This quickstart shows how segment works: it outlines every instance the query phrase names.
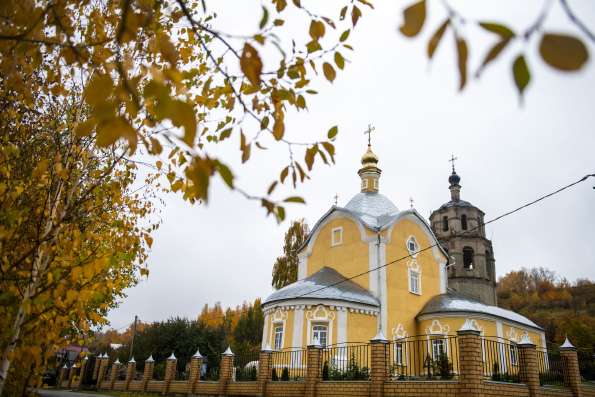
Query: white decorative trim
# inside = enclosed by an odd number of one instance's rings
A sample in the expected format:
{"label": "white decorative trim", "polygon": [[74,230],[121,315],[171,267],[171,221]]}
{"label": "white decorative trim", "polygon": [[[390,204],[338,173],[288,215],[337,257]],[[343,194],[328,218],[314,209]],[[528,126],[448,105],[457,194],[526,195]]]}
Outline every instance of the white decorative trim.
{"label": "white decorative trim", "polygon": [[439,265],[440,287],[440,293],[443,294],[447,292],[448,279],[447,275],[446,264],[444,263],[440,263]]}
{"label": "white decorative trim", "polygon": [[268,344],[270,347],[269,330],[269,314],[265,311],[263,310],[264,315],[264,319],[263,334],[261,348],[264,350]]}
{"label": "white decorative trim", "polygon": [[380,298],[380,329],[383,333],[387,333],[388,329],[388,309],[387,286],[388,288],[387,279],[386,266],[384,266],[386,263],[386,245],[384,242],[380,242],[378,248],[378,267],[381,268],[377,271],[378,275],[378,279]]}
{"label": "white decorative trim", "polygon": [[309,345],[313,342],[311,334],[313,324],[320,323],[327,323],[328,329],[327,341],[327,345],[333,344],[332,340],[333,330],[333,321],[335,318],[335,313],[328,309],[323,305],[319,305],[312,310],[306,311],[305,316],[307,320],[307,344]]}
{"label": "white decorative trim", "polygon": [[339,344],[347,342],[347,322],[348,320],[347,311],[341,310],[337,312],[337,344]]}
{"label": "white decorative trim", "polygon": [[496,331],[497,335],[499,338],[503,338],[503,326],[502,321],[498,320],[496,320]]}
{"label": "white decorative trim", "polygon": [[298,254],[298,281],[303,279],[307,277],[307,271],[308,257],[305,253],[302,253]]}
{"label": "white decorative trim", "polygon": [[448,324],[442,325],[439,320],[435,319],[427,329],[426,335],[448,335],[449,331],[450,331],[450,327]]}
{"label": "white decorative trim", "polygon": [[[416,258],[418,254],[419,249],[419,245],[415,237],[416,236],[411,235],[407,238],[406,243],[406,249],[410,256],[414,258]],[[411,241],[413,243],[414,247],[413,251],[410,246]]]}
{"label": "white decorative trim", "polygon": [[[342,244],[343,242],[343,227],[336,227],[331,229],[331,247],[334,247]],[[339,239],[335,241],[335,233],[339,231]]]}
{"label": "white decorative trim", "polygon": [[292,347],[301,348],[303,341],[303,333],[304,313],[304,309],[300,308],[296,308],[293,313],[293,326],[292,343]]}
{"label": "white decorative trim", "polygon": [[355,312],[375,316],[379,316],[379,308],[373,307],[368,305],[351,302],[347,302],[335,300],[325,300],[322,304],[320,299],[293,299],[287,301],[275,302],[262,307],[265,314],[270,314],[274,313],[278,310],[310,309],[319,305],[323,304],[327,306],[332,310],[348,310],[351,312]]}
{"label": "white decorative trim", "polygon": [[522,330],[525,332],[531,332],[542,333],[542,330],[521,325],[515,322],[509,321],[498,316],[493,316],[486,313],[479,313],[471,312],[462,311],[458,312],[452,312],[432,313],[419,315],[416,319],[421,320],[432,319],[436,317],[442,318],[445,317],[468,317],[487,320],[492,321],[502,321],[503,325],[513,328],[517,328]]}
{"label": "white decorative trim", "polygon": [[378,266],[378,262],[377,241],[371,241],[368,243],[369,255],[369,289],[372,294],[380,301],[380,295],[378,285],[378,278],[374,269]]}
{"label": "white decorative trim", "polygon": [[410,335],[408,333],[405,329],[402,323],[398,323],[396,327],[392,328],[392,334],[393,340],[401,339],[406,338]]}
{"label": "white decorative trim", "polygon": [[287,318],[288,316],[287,312],[279,309],[277,309],[272,316],[271,323],[272,327],[271,327],[269,340],[273,343],[270,344],[276,349],[275,340],[275,330],[278,326],[282,326],[281,348],[285,347],[285,340],[287,332],[286,325]]}
{"label": "white decorative trim", "polygon": [[[408,269],[407,275],[408,277],[408,291],[413,294],[422,296],[422,272],[421,268],[415,259],[414,259],[409,262],[407,267]],[[417,273],[418,279],[418,291],[413,291],[411,281],[411,273]]]}

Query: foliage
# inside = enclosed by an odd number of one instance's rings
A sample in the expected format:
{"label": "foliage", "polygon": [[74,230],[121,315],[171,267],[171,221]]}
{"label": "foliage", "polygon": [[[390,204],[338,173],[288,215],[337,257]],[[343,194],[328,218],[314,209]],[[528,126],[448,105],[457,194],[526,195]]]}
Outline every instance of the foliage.
{"label": "foliage", "polygon": [[563,278],[559,278],[554,272],[543,268],[535,268],[510,272],[499,279],[497,290],[498,296],[498,302],[500,306],[521,313],[544,328],[547,342],[554,345],[559,346],[567,335],[576,347],[592,350],[595,345],[595,283],[585,279],[577,280],[574,284]]}
{"label": "foliage", "polygon": [[272,371],[271,377],[272,381],[279,381],[279,378],[276,371],[276,368],[273,368]]}
{"label": "foliage", "polygon": [[296,281],[297,281],[298,265],[298,259],[297,255],[298,249],[302,246],[306,239],[308,234],[308,227],[304,219],[293,221],[285,235],[283,250],[283,255],[277,258],[274,264],[272,274],[272,286],[277,289],[281,288]]}
{"label": "foliage", "polygon": [[[347,364],[347,368],[344,370],[333,363],[328,370],[328,376],[329,380],[369,380],[369,369],[365,366],[360,368],[358,364],[354,353],[352,353]],[[328,364],[326,361],[325,364],[328,368]]]}
{"label": "foliage", "polygon": [[[4,92],[10,91],[15,101],[32,106],[32,93],[65,97],[70,96],[73,81],[82,81],[85,87],[84,100],[90,108],[89,118],[76,124],[77,136],[93,136],[99,146],[108,147],[117,142],[125,143],[132,154],[139,145],[155,158],[155,165],[168,179],[171,190],[181,193],[189,201],[208,201],[211,177],[218,175],[228,187],[260,202],[267,212],[282,220],[286,213],[281,203],[304,202],[298,196],[272,201],[271,196],[276,187],[287,182],[294,186],[306,179],[317,158],[327,164],[334,162],[336,126],[315,142],[293,142],[285,118],[289,110],[302,111],[308,109],[308,97],[317,93],[315,87],[320,70],[330,83],[335,79],[337,71],[345,67],[344,54],[353,50],[347,40],[362,14],[363,7],[372,5],[365,0],[357,0],[340,9],[341,3],[337,5],[335,20],[304,7],[299,0],[274,0],[263,2],[261,21],[254,21],[255,30],[252,34],[239,35],[217,30],[216,2],[204,0],[121,0],[36,2],[28,0],[6,0],[0,7],[3,22],[0,28],[0,65],[5,83]],[[239,145],[237,160],[243,164],[260,151],[270,148],[281,148],[289,153],[287,164],[280,167],[279,176],[260,197],[250,194],[237,184],[235,175],[228,164],[232,158],[217,158],[219,144],[228,144]],[[286,17],[307,27],[296,36],[286,27]],[[29,79],[35,72],[39,78]]]}
{"label": "foliage", "polygon": [[[467,84],[469,72],[468,60],[469,46],[465,32],[469,32],[470,24],[496,39],[487,51],[480,65],[476,68],[475,77],[479,78],[488,66],[515,43],[519,43],[521,47],[520,51],[516,51],[511,66],[512,75],[521,101],[525,90],[531,79],[531,73],[526,58],[534,50],[530,46],[537,44],[539,54],[543,62],[556,70],[564,72],[575,72],[581,70],[590,58],[587,47],[581,38],[573,35],[549,31],[543,27],[554,2],[546,2],[544,7],[535,20],[524,31],[516,32],[506,24],[493,22],[488,20],[474,20],[462,15],[448,3],[443,3],[447,16],[437,27],[427,42],[427,57],[431,61],[439,45],[447,32],[451,32],[455,44],[459,78],[459,90],[463,90]],[[427,5],[426,0],[419,0],[403,10],[403,21],[399,30],[405,36],[411,38],[419,35],[426,23]],[[566,0],[560,0],[560,5],[572,24],[588,39],[595,43],[595,36],[580,20],[570,7]]]}
{"label": "foliage", "polygon": [[[33,96],[37,110],[33,111],[25,104],[14,101],[9,94],[0,98],[0,108],[3,116],[0,120],[0,190],[2,194],[0,205],[0,318],[0,346],[3,350],[0,371],[0,394],[14,357],[32,365],[35,370],[31,381],[38,379],[48,358],[61,346],[71,343],[80,343],[93,326],[105,324],[107,311],[117,306],[118,300],[125,296],[124,290],[136,284],[141,274],[147,274],[147,269],[141,266],[152,240],[149,233],[157,227],[147,217],[152,214],[152,177],[148,178],[146,188],[134,191],[137,171],[135,163],[124,161],[124,151],[118,145],[104,150],[95,145],[95,134],[81,137],[74,134],[75,125],[87,116],[76,95],[62,100]],[[6,94],[6,83],[4,79],[0,84],[0,91]]]}
{"label": "foliage", "polygon": [[323,366],[322,373],[322,380],[326,381],[330,380],[329,369],[328,361],[325,361]]}
{"label": "foliage", "polygon": [[434,373],[439,375],[443,379],[452,379],[454,375],[453,372],[453,367],[452,363],[448,360],[448,354],[442,353],[434,363]]}
{"label": "foliage", "polygon": [[283,367],[281,378],[280,380],[283,381],[289,381],[290,379],[289,375],[289,371],[288,367]]}

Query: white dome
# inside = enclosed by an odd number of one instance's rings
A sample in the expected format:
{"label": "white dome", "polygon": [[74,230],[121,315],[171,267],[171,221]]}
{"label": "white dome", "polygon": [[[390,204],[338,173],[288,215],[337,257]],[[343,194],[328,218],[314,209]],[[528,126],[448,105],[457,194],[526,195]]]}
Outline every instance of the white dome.
{"label": "white dome", "polygon": [[399,212],[398,208],[385,196],[379,193],[371,192],[360,192],[351,199],[345,207],[347,209],[354,212],[375,217],[386,215],[394,215]]}

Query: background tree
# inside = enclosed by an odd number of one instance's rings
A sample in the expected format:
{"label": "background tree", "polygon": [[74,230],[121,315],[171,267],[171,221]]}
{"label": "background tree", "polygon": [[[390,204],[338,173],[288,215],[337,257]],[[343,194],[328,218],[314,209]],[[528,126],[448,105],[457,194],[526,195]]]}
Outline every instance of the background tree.
{"label": "background tree", "polygon": [[308,234],[308,227],[304,219],[293,221],[285,235],[283,250],[283,255],[277,258],[273,266],[272,277],[272,286],[277,289],[281,288],[296,281],[297,281],[298,265],[298,259],[297,255],[298,249],[302,246],[306,239]]}
{"label": "background tree", "polygon": [[141,273],[147,273],[140,265],[146,257],[146,250],[151,243],[150,233],[155,227],[147,217],[152,213],[152,189],[132,190],[136,179],[136,165],[131,162],[123,162],[125,151],[118,146],[102,149],[96,147],[94,135],[81,137],[74,134],[73,127],[84,115],[84,109],[76,97],[59,100],[36,97],[36,112],[6,96],[0,98],[0,108],[3,116],[0,120],[0,241],[0,346],[2,350],[0,368],[0,394],[4,387],[14,358],[40,370],[47,356],[55,353],[56,348],[67,343],[80,342],[91,327],[106,323],[106,314],[124,295],[124,290],[136,284]]}
{"label": "background tree", "polygon": [[499,279],[497,291],[499,305],[518,312],[526,316],[541,326],[545,329],[547,342],[559,346],[567,335],[577,347],[587,349],[592,352],[595,347],[595,283],[585,279],[578,280],[574,283],[559,277],[552,271],[544,268],[535,268],[510,272]]}

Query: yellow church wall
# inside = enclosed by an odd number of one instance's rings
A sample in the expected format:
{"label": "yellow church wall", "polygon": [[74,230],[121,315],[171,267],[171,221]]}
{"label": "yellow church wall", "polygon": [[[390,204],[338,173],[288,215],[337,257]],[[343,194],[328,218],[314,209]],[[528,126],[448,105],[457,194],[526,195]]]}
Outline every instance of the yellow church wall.
{"label": "yellow church wall", "polygon": [[513,340],[518,342],[524,333],[526,332],[531,341],[538,347],[544,347],[543,342],[542,336],[543,332],[539,332],[531,329],[518,326],[513,324],[505,323],[503,325],[503,339]]}
{"label": "yellow church wall", "polygon": [[349,312],[347,320],[347,341],[352,342],[368,343],[376,334],[378,318],[374,316],[366,314],[356,313]]}
{"label": "yellow church wall", "polygon": [[[307,272],[307,276],[319,271],[322,267],[327,266],[333,268],[346,277],[352,276],[368,270],[369,266],[369,254],[368,243],[361,240],[361,233],[356,221],[347,217],[333,219],[321,227],[313,243],[312,254],[308,257]],[[331,245],[331,238],[332,230],[339,227],[343,227],[343,234],[342,243],[334,246]],[[363,275],[352,280],[364,288],[369,289],[369,279],[368,275]]]}
{"label": "yellow church wall", "polygon": [[[390,265],[386,268],[387,278],[387,318],[388,332],[392,334],[386,336],[392,339],[396,327],[401,325],[408,335],[413,335],[417,333],[415,317],[429,299],[440,293],[440,274],[439,267],[431,249],[419,253],[415,259],[421,271],[421,295],[409,292],[409,279],[408,266],[414,262],[412,258],[405,259]],[[403,219],[398,221],[393,225],[390,240],[386,246],[386,261],[389,262],[399,258],[403,258],[409,254],[406,243],[411,236],[415,237],[420,250],[434,243],[428,239],[425,231],[416,223],[408,219]],[[383,237],[388,237],[386,230]]]}

